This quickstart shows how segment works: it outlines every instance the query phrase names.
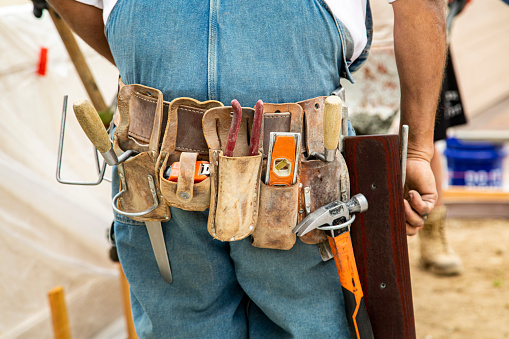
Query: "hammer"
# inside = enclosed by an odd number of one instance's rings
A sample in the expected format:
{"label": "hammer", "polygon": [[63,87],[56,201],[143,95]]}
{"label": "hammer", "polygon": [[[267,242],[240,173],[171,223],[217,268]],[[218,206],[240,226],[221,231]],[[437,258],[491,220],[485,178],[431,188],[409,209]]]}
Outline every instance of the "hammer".
{"label": "hammer", "polygon": [[343,294],[351,338],[364,339],[373,339],[374,337],[365,302],[355,261],[350,235],[350,226],[355,219],[354,213],[362,213],[368,209],[368,204],[366,198],[361,194],[357,194],[349,200],[345,202],[338,200],[333,202],[314,211],[301,221],[293,230],[299,237],[315,229],[320,229],[326,232],[336,265],[338,272]]}

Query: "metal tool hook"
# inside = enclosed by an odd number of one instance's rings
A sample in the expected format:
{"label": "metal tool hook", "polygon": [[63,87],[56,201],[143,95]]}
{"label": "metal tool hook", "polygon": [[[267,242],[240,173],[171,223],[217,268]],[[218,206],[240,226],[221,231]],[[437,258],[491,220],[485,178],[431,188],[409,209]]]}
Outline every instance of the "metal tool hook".
{"label": "metal tool hook", "polygon": [[121,180],[123,189],[113,197],[112,203],[112,207],[115,212],[122,215],[130,217],[137,217],[145,215],[151,212],[157,208],[159,203],[158,200],[154,181],[153,177],[150,175],[147,176],[148,182],[153,199],[154,204],[146,210],[139,212],[127,212],[120,210],[117,206],[117,202],[120,197],[126,192],[128,188],[126,183],[125,176],[122,165],[118,166],[120,180]]}
{"label": "metal tool hook", "polygon": [[345,222],[341,224],[337,225],[331,225],[333,226],[325,225],[319,226],[316,228],[325,231],[332,231],[344,228],[350,225],[354,222],[356,218],[355,215],[351,215],[351,218]]}
{"label": "metal tool hook", "polygon": [[97,150],[94,148],[96,163],[98,171],[98,179],[92,182],[68,180],[62,179],[60,174],[61,172],[63,153],[63,149],[65,130],[67,107],[68,96],[65,94],[63,101],[63,105],[61,123],[59,139],[59,144],[57,157],[57,161],[56,178],[58,182],[63,184],[78,185],[85,185],[89,186],[96,185],[100,184],[103,180],[106,169],[106,162],[103,162],[102,165],[99,163],[99,159],[97,155]]}

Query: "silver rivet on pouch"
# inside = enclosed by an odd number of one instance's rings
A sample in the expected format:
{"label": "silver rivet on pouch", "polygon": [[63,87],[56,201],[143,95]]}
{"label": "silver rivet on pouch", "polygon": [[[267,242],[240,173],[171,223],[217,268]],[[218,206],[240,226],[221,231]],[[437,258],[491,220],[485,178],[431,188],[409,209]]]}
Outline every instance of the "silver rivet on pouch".
{"label": "silver rivet on pouch", "polygon": [[249,228],[250,231],[254,229],[254,226],[252,225],[250,225]]}
{"label": "silver rivet on pouch", "polygon": [[300,182],[298,185],[299,188],[302,188],[303,186],[302,182],[301,184]]}
{"label": "silver rivet on pouch", "polygon": [[235,237],[233,237],[229,240],[231,241],[235,241]]}
{"label": "silver rivet on pouch", "polygon": [[179,194],[181,198],[186,200],[189,199],[190,195],[189,197],[189,193],[185,192],[180,192],[180,194]]}
{"label": "silver rivet on pouch", "polygon": [[384,289],[388,286],[386,284],[382,282],[380,286],[382,290],[383,289]]}

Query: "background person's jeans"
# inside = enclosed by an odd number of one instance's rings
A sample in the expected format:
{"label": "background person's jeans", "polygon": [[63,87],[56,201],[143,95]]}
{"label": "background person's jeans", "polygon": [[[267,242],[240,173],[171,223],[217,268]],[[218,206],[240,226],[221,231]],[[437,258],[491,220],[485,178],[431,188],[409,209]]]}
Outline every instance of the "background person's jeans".
{"label": "background person's jeans", "polygon": [[[110,16],[105,30],[122,79],[127,84],[137,83],[160,89],[167,101],[182,96],[192,97],[198,100],[216,99],[228,105],[232,99],[238,99],[242,106],[253,106],[259,98],[268,103],[293,102],[328,94],[339,86],[339,74],[344,66],[340,36],[333,18],[321,0],[276,1],[272,0],[243,1],[223,0],[198,1],[188,0],[173,1],[120,0]],[[207,212],[192,212],[171,208],[172,220],[162,224],[174,280],[172,284],[165,283],[161,278],[144,224],[119,215],[115,215],[115,235],[119,258],[131,288],[132,309],[137,333],[142,338],[335,338],[349,338],[340,284],[334,261],[322,262],[317,246],[304,244],[299,239],[290,251],[254,248],[249,239],[228,243],[213,239],[207,232]],[[118,193],[118,176],[114,173],[113,191]]]}

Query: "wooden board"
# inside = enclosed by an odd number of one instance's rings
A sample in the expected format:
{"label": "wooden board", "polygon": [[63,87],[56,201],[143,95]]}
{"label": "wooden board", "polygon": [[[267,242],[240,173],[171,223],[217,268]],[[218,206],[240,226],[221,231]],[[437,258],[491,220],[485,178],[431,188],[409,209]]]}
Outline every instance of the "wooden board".
{"label": "wooden board", "polygon": [[367,198],[369,206],[368,211],[358,215],[351,229],[353,247],[368,311],[376,339],[416,338],[409,265],[403,199],[403,193],[399,154],[399,139],[397,135],[367,136],[349,137],[345,139],[345,156],[349,171],[351,184],[351,196],[361,192]]}

